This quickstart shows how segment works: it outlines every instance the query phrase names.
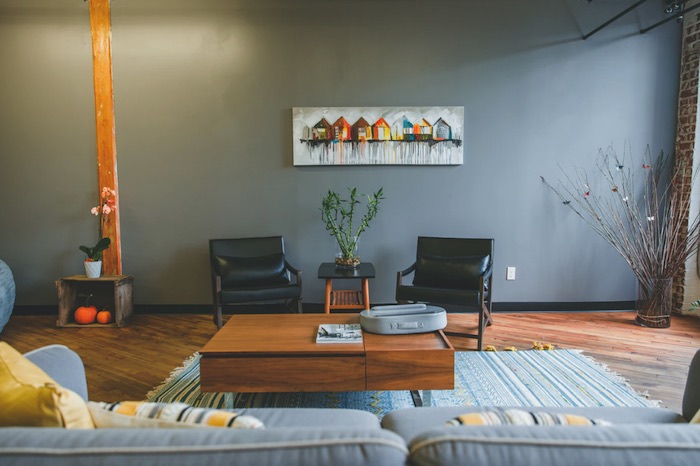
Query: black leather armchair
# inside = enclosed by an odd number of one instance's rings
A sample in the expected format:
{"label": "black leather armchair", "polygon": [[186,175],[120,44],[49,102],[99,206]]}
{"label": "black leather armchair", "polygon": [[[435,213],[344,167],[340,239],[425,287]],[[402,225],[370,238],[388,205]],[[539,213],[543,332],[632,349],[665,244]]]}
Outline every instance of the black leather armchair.
{"label": "black leather armchair", "polygon": [[[284,301],[286,307],[296,300],[297,312],[301,313],[302,273],[287,262],[285,255],[284,239],[280,236],[263,237],[228,239],[213,239],[209,240],[214,310],[214,321],[219,329],[222,325],[222,306],[260,302]],[[291,279],[292,274],[296,279]]]}
{"label": "black leather armchair", "polygon": [[[493,289],[492,284],[493,254],[494,239],[447,238],[433,237],[418,237],[416,260],[410,267],[397,273],[396,298],[398,303],[421,302],[439,305],[458,305],[458,312],[469,311],[477,311],[479,315],[478,330],[476,334],[446,333],[477,339],[477,350],[482,350],[483,332],[485,327],[492,324],[491,314]],[[413,281],[411,285],[403,283],[403,278],[413,272]]]}

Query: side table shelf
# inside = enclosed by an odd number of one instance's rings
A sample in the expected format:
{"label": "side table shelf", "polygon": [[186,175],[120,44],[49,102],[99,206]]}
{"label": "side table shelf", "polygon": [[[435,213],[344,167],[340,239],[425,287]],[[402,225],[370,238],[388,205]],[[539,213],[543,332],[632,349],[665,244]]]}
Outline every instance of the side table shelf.
{"label": "side table shelf", "polygon": [[[93,279],[88,278],[84,275],[76,275],[57,279],[56,284],[58,295],[58,314],[57,327],[88,327],[92,328],[117,327],[123,327],[133,315],[133,276],[127,275],[105,276]],[[73,315],[76,308],[85,304],[85,299],[82,295],[88,295],[92,293],[89,304],[95,306],[98,310],[107,309],[112,312],[113,322],[109,324],[93,324],[83,325],[75,323]]]}

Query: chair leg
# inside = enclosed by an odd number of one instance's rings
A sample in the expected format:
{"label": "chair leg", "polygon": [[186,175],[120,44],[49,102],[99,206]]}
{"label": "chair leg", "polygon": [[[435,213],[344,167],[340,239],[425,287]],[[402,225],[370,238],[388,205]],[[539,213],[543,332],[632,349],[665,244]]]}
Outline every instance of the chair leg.
{"label": "chair leg", "polygon": [[482,351],[482,346],[484,326],[485,309],[483,305],[479,312],[478,324],[477,347],[477,351]]}
{"label": "chair leg", "polygon": [[302,299],[300,298],[298,299],[297,300],[297,311],[300,315],[301,314],[303,313],[302,304]]}
{"label": "chair leg", "polygon": [[222,306],[220,305],[215,305],[214,307],[214,311],[213,320],[218,329],[222,329],[221,328],[223,324],[222,320]]}

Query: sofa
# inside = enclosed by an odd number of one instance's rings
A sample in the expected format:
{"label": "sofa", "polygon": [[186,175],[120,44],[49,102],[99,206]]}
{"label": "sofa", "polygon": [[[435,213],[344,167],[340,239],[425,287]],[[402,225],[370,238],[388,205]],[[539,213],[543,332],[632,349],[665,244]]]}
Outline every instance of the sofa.
{"label": "sofa", "polygon": [[[700,425],[687,425],[700,407],[700,350],[691,363],[685,390],[682,413],[662,408],[520,408],[532,411],[571,413],[609,422],[606,426],[481,426],[469,425],[447,426],[446,422],[464,413],[484,411],[483,407],[430,407],[399,410],[389,413],[380,421],[368,412],[344,409],[284,408],[261,408],[241,410],[241,414],[253,416],[264,423],[265,429],[191,428],[113,428],[79,429],[9,426],[0,428],[0,465],[92,465],[224,465],[413,465],[417,466],[466,464],[487,465],[529,464],[533,465],[644,464],[697,464],[700,453]],[[84,370],[79,355],[64,346],[52,345],[24,354],[25,358],[40,368],[58,384],[70,390],[84,400],[89,399]]]}

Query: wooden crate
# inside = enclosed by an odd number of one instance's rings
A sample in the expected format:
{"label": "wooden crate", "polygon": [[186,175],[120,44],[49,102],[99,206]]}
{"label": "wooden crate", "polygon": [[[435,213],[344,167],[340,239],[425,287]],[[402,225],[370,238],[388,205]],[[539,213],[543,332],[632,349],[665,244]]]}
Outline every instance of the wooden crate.
{"label": "wooden crate", "polygon": [[[94,279],[88,278],[84,275],[74,275],[57,280],[56,285],[58,292],[58,314],[57,327],[88,327],[92,328],[123,327],[133,315],[133,277],[128,275],[104,276]],[[93,324],[83,325],[75,323],[73,315],[76,308],[85,304],[85,295],[92,294],[89,304],[97,307],[98,311],[106,308],[113,313],[113,322],[109,324]]]}

